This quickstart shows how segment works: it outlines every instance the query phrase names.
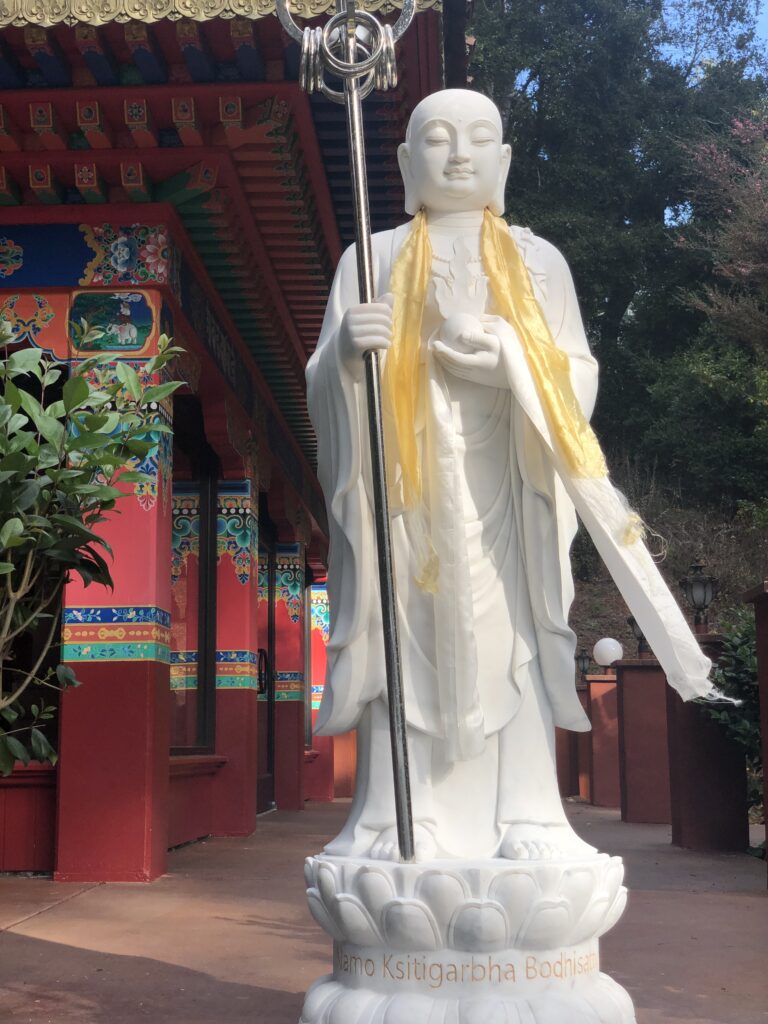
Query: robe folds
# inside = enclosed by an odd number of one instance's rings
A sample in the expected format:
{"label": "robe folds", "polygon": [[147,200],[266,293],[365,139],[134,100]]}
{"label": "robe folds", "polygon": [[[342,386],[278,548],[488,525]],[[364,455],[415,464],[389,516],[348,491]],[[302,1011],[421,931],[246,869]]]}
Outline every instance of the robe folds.
{"label": "robe folds", "polygon": [[[575,689],[575,636],[567,621],[574,592],[568,552],[580,517],[673,686],[685,700],[710,692],[710,666],[638,534],[630,529],[631,513],[608,479],[574,478],[556,447],[523,352],[511,328],[502,339],[502,357],[511,396],[506,415],[508,436],[501,447],[509,466],[510,529],[514,532],[513,594],[507,585],[508,664],[489,674],[475,647],[490,642],[473,617],[471,588],[465,586],[472,571],[466,546],[450,544],[452,521],[451,496],[459,490],[450,483],[458,464],[447,449],[441,464],[440,438],[450,437],[450,394],[440,367],[428,370],[429,422],[444,424],[427,477],[440,474],[441,499],[433,501],[432,532],[443,530],[437,594],[423,594],[414,583],[418,571],[404,511],[393,504],[392,531],[396,567],[406,713],[409,725],[445,742],[454,760],[479,754],[478,739],[504,728],[521,704],[530,661],[536,657],[555,725],[578,731],[590,729]],[[359,302],[354,248],[347,249],[339,263],[317,348],[307,367],[309,411],[318,437],[318,473],[328,507],[330,531],[328,590],[330,609],[327,679],[317,723],[319,734],[340,734],[356,726],[366,705],[386,693],[364,379],[357,379],[338,357],[337,337],[344,311]],[[556,249],[524,228],[511,227],[556,345],[569,356],[572,387],[588,419],[597,394],[597,364],[590,354],[568,265]],[[387,294],[392,266],[411,225],[373,236],[375,292]]]}

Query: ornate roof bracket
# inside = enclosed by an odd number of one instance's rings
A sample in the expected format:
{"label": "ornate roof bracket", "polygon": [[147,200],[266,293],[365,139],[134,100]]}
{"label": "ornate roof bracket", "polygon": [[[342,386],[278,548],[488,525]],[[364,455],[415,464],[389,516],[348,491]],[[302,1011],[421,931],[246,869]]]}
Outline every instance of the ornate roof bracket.
{"label": "ornate roof bracket", "polygon": [[[60,24],[85,24],[97,26],[113,21],[122,22],[136,21],[151,23],[164,19],[175,20],[186,18],[202,22],[218,18],[247,17],[255,20],[275,13],[275,0],[0,0],[0,25],[51,27]],[[335,0],[292,0],[292,12],[300,18],[314,18],[335,9]],[[371,12],[388,13],[402,7],[402,0],[363,0],[361,6]],[[416,0],[417,10],[442,9],[441,0]]]}

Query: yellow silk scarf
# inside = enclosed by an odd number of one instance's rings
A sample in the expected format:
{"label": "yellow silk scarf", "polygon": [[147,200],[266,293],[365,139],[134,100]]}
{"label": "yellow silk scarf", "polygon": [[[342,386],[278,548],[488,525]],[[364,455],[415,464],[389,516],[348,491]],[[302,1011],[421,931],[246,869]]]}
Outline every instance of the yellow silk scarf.
{"label": "yellow silk scarf", "polygon": [[[515,330],[521,345],[555,444],[571,473],[576,477],[599,478],[607,476],[606,463],[598,441],[583,412],[573,389],[567,354],[556,346],[551,331],[535,295],[527,268],[505,221],[485,210],[481,235],[481,255],[498,313]],[[397,458],[401,468],[404,505],[409,508],[419,505],[422,494],[422,482],[414,427],[419,393],[419,357],[422,321],[432,263],[432,253],[425,214],[421,210],[414,219],[411,230],[399,253],[392,271],[391,288],[393,295],[393,334],[384,369],[384,387],[389,412],[394,422]]]}

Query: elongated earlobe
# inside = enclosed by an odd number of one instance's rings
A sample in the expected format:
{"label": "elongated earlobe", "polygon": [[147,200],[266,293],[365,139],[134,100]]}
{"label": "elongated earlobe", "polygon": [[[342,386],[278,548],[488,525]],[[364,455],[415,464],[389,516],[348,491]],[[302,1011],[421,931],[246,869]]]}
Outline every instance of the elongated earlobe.
{"label": "elongated earlobe", "polygon": [[489,208],[494,215],[498,216],[502,216],[505,210],[505,188],[511,162],[511,148],[508,144],[504,144],[501,148],[500,171],[496,190]]}
{"label": "elongated earlobe", "polygon": [[405,195],[404,207],[406,212],[410,215],[415,215],[421,207],[421,205],[413,179],[410,166],[410,155],[409,148],[407,143],[403,143],[398,146],[397,154],[399,166],[403,182]]}

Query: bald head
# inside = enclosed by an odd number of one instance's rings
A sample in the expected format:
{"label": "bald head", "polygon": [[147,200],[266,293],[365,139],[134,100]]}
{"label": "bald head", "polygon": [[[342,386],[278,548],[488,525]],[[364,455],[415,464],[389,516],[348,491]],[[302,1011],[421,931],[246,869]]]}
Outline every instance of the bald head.
{"label": "bald head", "polygon": [[499,110],[486,96],[470,90],[450,89],[431,94],[416,106],[409,121],[405,142],[398,148],[398,157],[405,187],[407,212],[413,214],[422,208],[436,212],[457,212],[488,208],[497,214],[503,213],[505,184],[511,156],[510,148],[502,142],[503,132]]}
{"label": "bald head", "polygon": [[486,96],[476,91],[463,89],[446,89],[431,94],[421,100],[413,110],[406,129],[406,142],[410,142],[430,120],[439,119],[452,120],[456,118],[486,120],[493,125],[498,134],[500,141],[503,133],[500,112],[494,103]]}

